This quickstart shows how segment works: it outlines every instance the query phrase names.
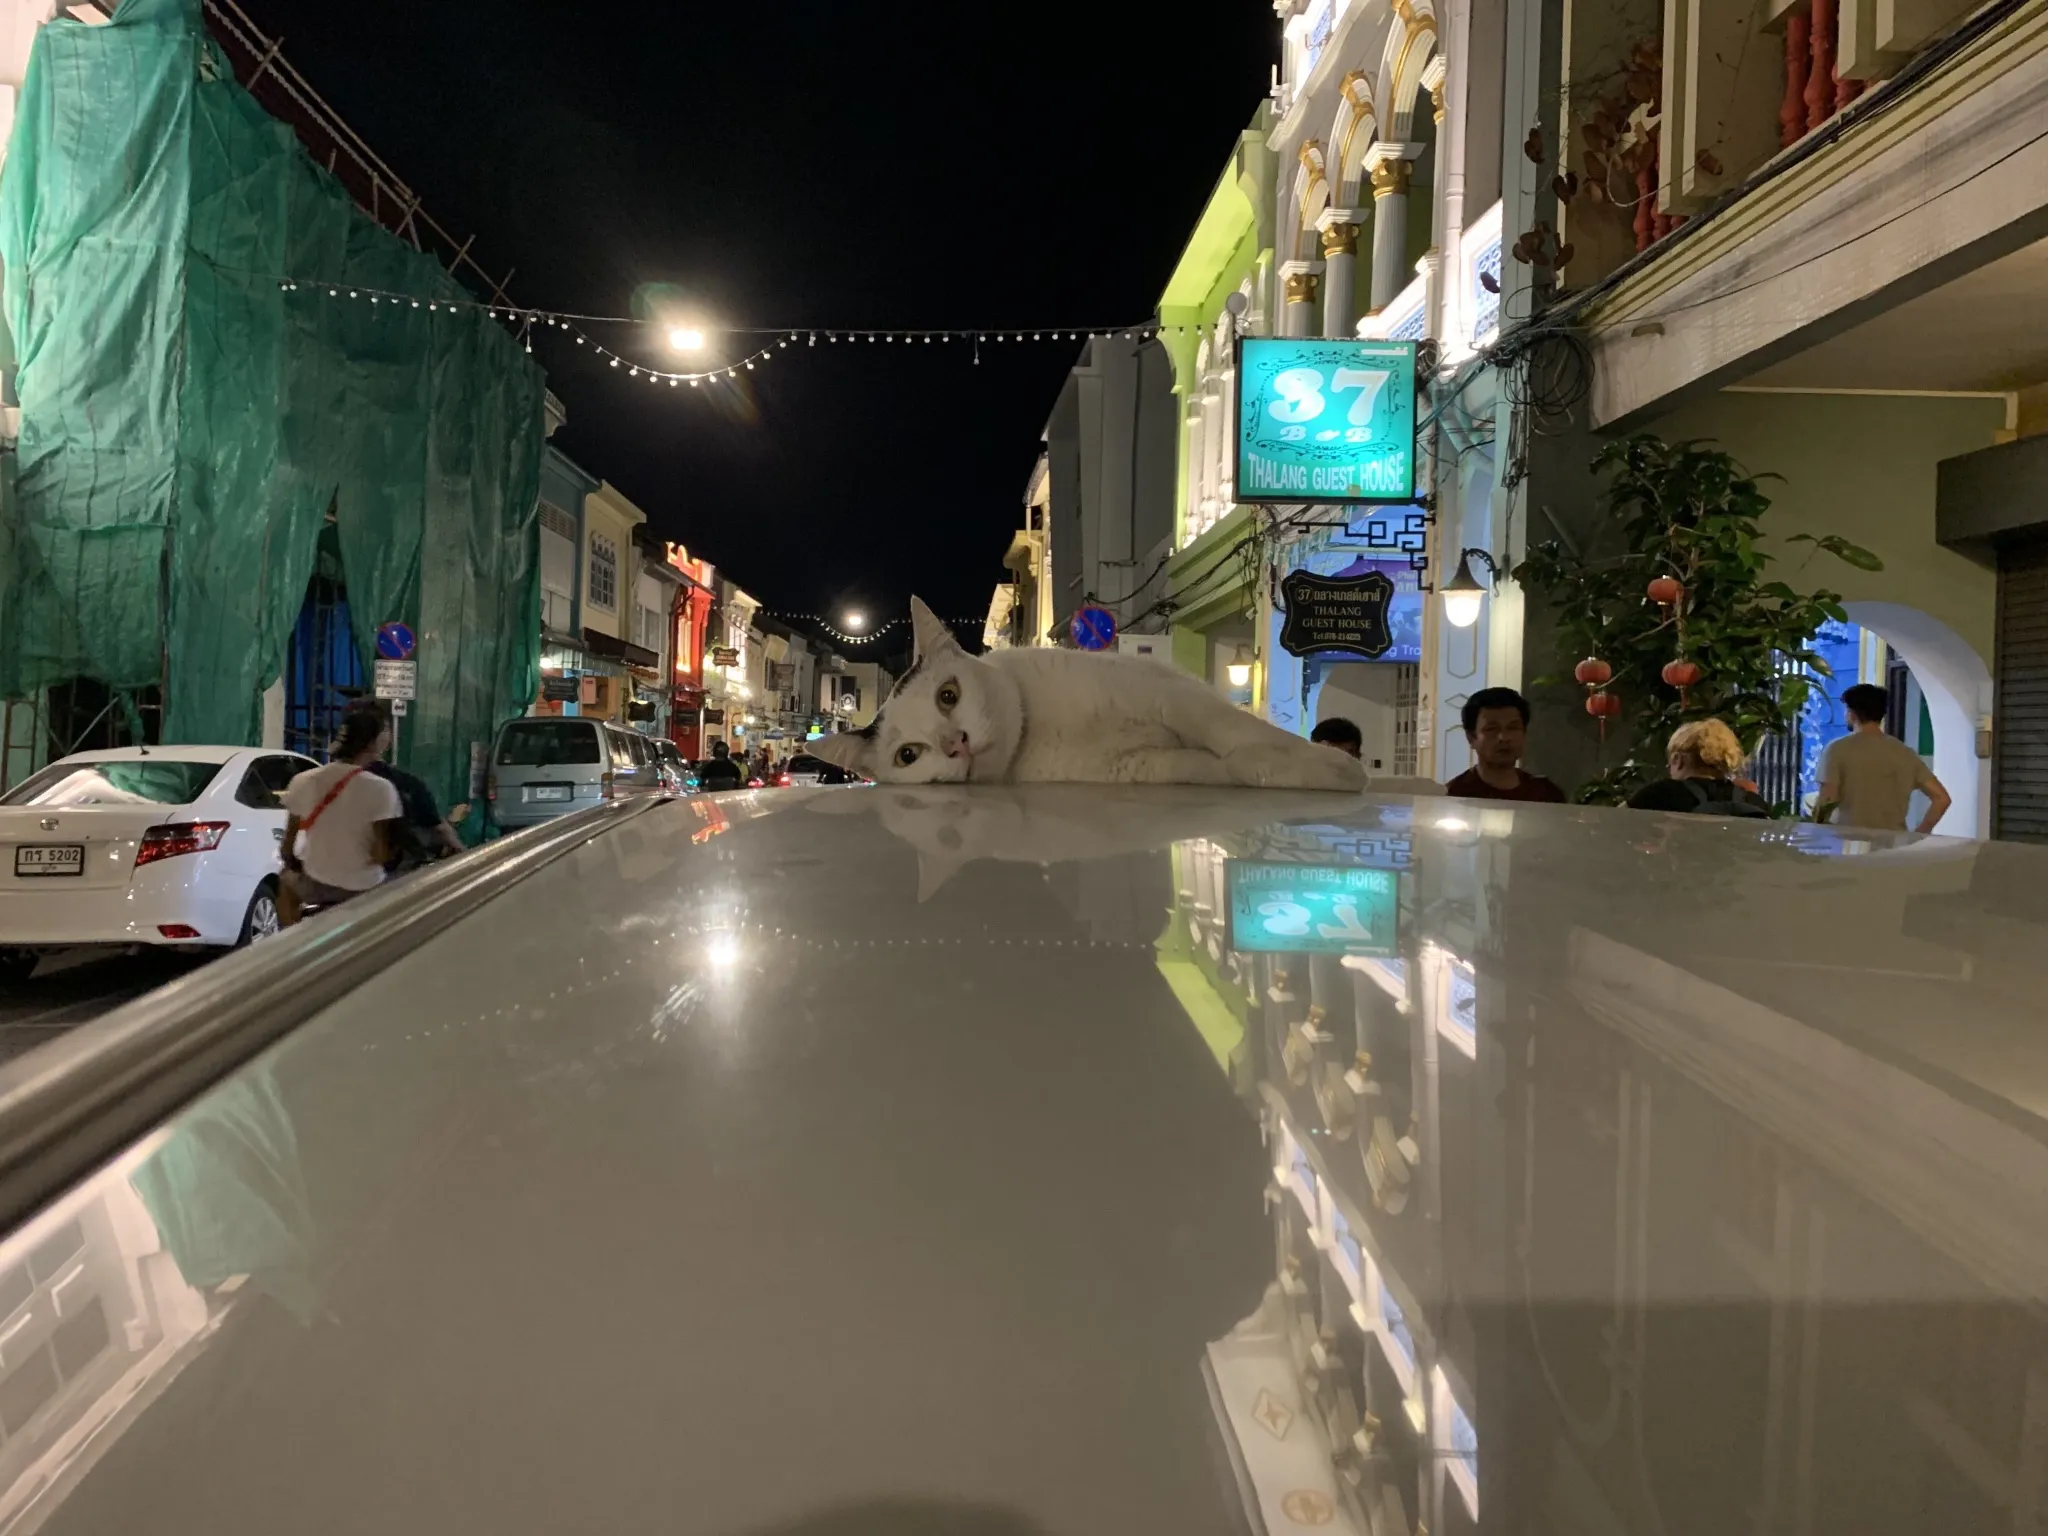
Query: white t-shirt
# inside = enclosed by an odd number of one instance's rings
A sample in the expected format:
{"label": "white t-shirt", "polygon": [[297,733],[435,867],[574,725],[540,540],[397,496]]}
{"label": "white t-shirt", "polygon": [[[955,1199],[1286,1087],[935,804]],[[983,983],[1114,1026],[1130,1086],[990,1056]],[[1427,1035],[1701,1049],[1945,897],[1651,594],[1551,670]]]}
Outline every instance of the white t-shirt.
{"label": "white t-shirt", "polygon": [[[300,773],[290,781],[282,798],[284,808],[302,822],[296,849],[308,877],[323,884],[350,891],[366,891],[382,882],[385,870],[374,859],[373,828],[379,822],[401,819],[404,811],[396,788],[387,781],[350,763],[336,762]],[[354,776],[317,817],[309,831],[304,826],[335,786],[353,772]]]}

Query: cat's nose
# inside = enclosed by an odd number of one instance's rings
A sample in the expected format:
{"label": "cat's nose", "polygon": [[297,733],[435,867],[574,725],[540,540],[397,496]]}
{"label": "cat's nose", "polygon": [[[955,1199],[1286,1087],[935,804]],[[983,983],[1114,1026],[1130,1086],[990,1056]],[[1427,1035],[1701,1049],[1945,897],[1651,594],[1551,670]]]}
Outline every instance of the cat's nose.
{"label": "cat's nose", "polygon": [[949,759],[969,755],[970,750],[969,739],[965,732],[950,731],[941,736],[941,749]]}

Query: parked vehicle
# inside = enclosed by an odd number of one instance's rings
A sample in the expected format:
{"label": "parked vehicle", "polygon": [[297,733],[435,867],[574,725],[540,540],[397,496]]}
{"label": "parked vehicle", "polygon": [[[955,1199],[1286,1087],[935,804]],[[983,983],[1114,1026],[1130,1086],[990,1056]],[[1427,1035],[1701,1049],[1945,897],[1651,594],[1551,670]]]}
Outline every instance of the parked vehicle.
{"label": "parked vehicle", "polygon": [[487,790],[492,815],[500,829],[513,830],[537,824],[600,801],[670,792],[660,757],[649,738],[599,720],[570,717],[526,717],[507,722],[498,733]]}
{"label": "parked vehicle", "polygon": [[785,786],[851,785],[864,782],[858,774],[808,754],[799,754],[790,759],[778,777],[778,784]]}
{"label": "parked vehicle", "polygon": [[278,852],[287,818],[278,797],[296,774],[318,765],[308,758],[275,750],[181,745],[85,752],[66,757],[31,776],[0,799],[0,977],[25,976],[43,951],[98,945],[233,946],[277,931]]}
{"label": "parked vehicle", "polygon": [[670,792],[679,794],[686,793],[698,788],[695,766],[684,757],[676,743],[666,739],[656,739],[653,743],[662,766],[670,782]]}

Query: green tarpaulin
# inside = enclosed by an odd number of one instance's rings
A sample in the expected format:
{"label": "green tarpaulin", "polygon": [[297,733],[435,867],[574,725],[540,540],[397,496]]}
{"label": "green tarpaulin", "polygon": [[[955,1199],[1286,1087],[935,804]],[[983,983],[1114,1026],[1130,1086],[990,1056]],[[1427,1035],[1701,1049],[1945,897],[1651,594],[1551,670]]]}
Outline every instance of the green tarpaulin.
{"label": "green tarpaulin", "polygon": [[111,25],[89,27],[61,17],[39,31],[0,185],[0,255],[23,420],[11,485],[0,481],[0,698],[22,698],[74,676],[129,690],[162,684],[165,741],[256,743],[264,689],[278,678],[328,511],[333,509],[357,644],[367,662],[378,624],[401,619],[419,636],[418,699],[408,717],[402,759],[448,797],[465,794],[471,747],[534,697],[538,657],[537,485],[543,434],[543,378],[522,345],[484,311],[425,307],[470,298],[436,262],[378,226],[231,77],[194,0],[125,0]]}

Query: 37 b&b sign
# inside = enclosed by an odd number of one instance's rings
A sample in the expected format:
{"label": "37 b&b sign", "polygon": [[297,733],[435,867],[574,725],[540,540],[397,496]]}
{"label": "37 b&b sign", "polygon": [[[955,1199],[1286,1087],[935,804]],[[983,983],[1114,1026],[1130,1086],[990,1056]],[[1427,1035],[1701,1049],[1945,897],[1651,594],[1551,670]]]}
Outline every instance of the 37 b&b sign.
{"label": "37 b&b sign", "polygon": [[1247,503],[1406,503],[1415,499],[1415,341],[1246,337],[1239,342],[1235,484],[1236,500]]}

